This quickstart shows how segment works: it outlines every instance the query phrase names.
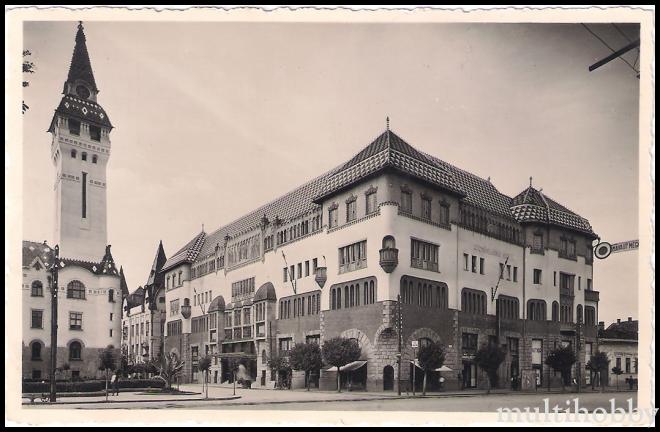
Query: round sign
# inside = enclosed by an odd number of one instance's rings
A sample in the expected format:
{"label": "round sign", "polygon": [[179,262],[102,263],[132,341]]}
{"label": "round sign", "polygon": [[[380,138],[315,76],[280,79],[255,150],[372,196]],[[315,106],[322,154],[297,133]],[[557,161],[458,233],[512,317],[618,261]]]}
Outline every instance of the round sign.
{"label": "round sign", "polygon": [[606,242],[602,242],[598,244],[597,244],[594,249],[594,256],[599,259],[604,259],[608,257],[611,253],[612,251],[612,247],[610,243]]}

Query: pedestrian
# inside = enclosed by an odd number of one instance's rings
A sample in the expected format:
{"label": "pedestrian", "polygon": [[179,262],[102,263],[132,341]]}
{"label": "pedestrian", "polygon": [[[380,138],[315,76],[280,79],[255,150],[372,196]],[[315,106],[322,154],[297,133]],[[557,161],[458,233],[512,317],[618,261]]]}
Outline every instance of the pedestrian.
{"label": "pedestrian", "polygon": [[119,396],[119,384],[120,374],[117,372],[115,372],[112,377],[113,393],[113,395]]}

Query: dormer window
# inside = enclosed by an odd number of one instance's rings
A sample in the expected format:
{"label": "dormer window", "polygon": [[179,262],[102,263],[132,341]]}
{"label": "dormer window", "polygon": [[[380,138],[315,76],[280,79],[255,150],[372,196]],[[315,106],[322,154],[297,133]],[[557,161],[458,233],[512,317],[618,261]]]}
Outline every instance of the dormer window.
{"label": "dormer window", "polygon": [[69,133],[73,135],[80,135],[80,128],[81,126],[80,121],[73,119],[69,119],[68,122],[69,129]]}
{"label": "dormer window", "polygon": [[90,125],[89,130],[90,134],[90,138],[95,141],[100,141],[101,139],[101,128],[97,126]]}

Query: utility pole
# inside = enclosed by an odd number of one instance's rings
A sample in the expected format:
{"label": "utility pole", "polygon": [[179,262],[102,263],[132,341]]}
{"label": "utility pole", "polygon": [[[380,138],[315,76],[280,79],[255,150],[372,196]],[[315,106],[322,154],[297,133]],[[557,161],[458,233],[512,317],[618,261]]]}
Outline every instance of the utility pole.
{"label": "utility pole", "polygon": [[58,276],[59,254],[59,247],[57,244],[54,249],[54,261],[51,270],[52,277],[51,290],[51,340],[50,363],[50,402],[56,402],[56,379],[57,349],[58,311]]}

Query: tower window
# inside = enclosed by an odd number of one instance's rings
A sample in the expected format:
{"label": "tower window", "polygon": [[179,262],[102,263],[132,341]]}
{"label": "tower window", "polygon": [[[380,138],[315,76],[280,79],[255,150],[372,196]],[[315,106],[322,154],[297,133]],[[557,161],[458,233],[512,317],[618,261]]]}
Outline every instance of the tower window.
{"label": "tower window", "polygon": [[82,152],[81,157],[81,158],[83,161],[87,161],[87,154],[86,152]]}
{"label": "tower window", "polygon": [[72,149],[71,152],[71,156],[72,158],[76,158],[77,154],[77,151],[74,149]]}
{"label": "tower window", "polygon": [[80,121],[72,119],[69,119],[68,122],[69,129],[69,133],[73,135],[80,135],[80,125],[81,127]]}
{"label": "tower window", "polygon": [[87,177],[87,173],[83,172],[82,175],[82,218],[86,218],[86,186],[87,180],[86,182]]}
{"label": "tower window", "polygon": [[95,141],[100,141],[101,137],[101,131],[100,127],[96,126],[90,125],[89,129],[90,133],[90,138]]}
{"label": "tower window", "polygon": [[97,155],[93,155],[92,158],[92,163],[96,164],[98,160],[98,159]]}

